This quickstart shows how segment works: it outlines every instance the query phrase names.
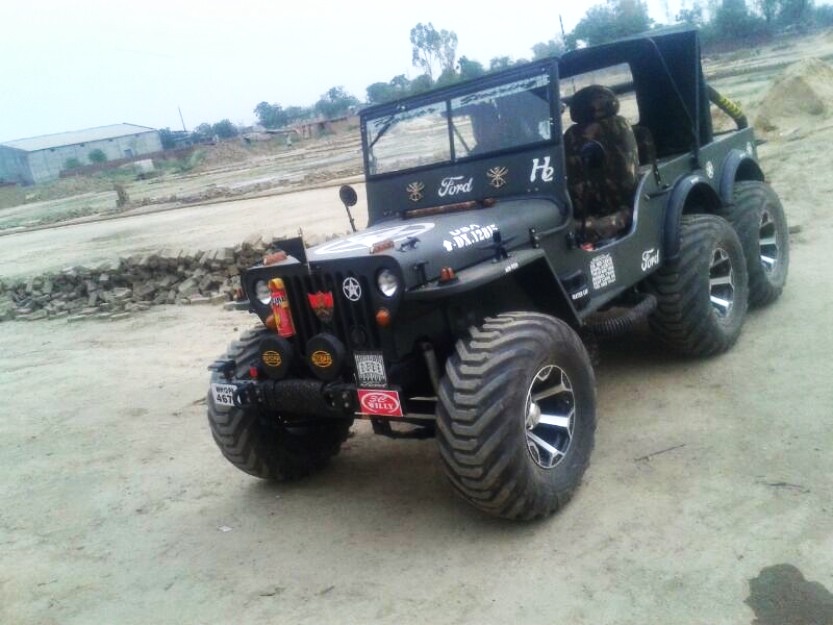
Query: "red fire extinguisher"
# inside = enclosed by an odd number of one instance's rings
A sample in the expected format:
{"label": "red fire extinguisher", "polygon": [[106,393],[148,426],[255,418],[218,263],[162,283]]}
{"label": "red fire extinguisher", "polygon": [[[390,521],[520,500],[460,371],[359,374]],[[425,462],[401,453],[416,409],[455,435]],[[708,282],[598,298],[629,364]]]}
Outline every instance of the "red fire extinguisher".
{"label": "red fire extinguisher", "polygon": [[274,278],[269,281],[269,287],[271,294],[271,304],[274,317],[279,335],[286,338],[294,336],[296,332],[294,326],[289,305],[286,288],[282,279],[278,278]]}

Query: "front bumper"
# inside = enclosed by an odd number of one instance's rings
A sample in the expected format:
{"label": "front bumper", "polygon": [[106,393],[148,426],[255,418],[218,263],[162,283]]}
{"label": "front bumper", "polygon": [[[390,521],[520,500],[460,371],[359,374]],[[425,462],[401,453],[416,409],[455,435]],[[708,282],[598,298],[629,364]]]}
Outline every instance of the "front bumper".
{"label": "front bumper", "polygon": [[256,408],[266,415],[270,415],[287,424],[334,419],[362,418],[399,420],[405,422],[423,424],[434,419],[434,398],[402,398],[401,388],[369,389],[359,388],[355,384],[342,382],[325,382],[314,379],[239,379],[232,376],[237,364],[232,360],[219,360],[208,368],[219,374],[212,381],[212,398],[218,406],[229,408]]}

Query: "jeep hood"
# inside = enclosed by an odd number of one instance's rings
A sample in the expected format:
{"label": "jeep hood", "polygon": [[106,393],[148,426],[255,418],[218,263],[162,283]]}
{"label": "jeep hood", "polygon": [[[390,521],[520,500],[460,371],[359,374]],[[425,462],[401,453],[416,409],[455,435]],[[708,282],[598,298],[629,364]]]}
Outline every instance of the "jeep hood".
{"label": "jeep hood", "polygon": [[349,269],[351,259],[385,256],[396,261],[400,266],[408,289],[421,286],[425,280],[436,280],[442,267],[450,267],[456,271],[490,260],[496,255],[495,232],[507,251],[530,246],[530,228],[542,233],[567,224],[568,209],[548,199],[523,198],[525,199],[499,201],[491,207],[419,218],[391,220],[379,223],[365,230],[340,239],[331,241],[307,250],[308,262],[312,265],[336,263],[341,270]]}

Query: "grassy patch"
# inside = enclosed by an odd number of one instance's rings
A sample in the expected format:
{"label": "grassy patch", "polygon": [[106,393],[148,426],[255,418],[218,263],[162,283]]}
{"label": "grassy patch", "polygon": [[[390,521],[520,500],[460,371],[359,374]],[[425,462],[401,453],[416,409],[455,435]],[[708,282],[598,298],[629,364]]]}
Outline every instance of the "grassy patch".
{"label": "grassy patch", "polygon": [[0,187],[0,209],[16,206],[23,203],[25,194],[22,188],[16,185],[14,186],[6,186]]}

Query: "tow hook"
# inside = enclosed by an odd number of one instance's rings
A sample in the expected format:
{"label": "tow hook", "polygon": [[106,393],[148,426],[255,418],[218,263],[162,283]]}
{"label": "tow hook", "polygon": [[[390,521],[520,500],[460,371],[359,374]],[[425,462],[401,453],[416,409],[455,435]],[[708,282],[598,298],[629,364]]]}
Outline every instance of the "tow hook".
{"label": "tow hook", "polygon": [[217,372],[224,377],[227,381],[231,381],[234,375],[236,367],[236,361],[232,359],[226,360],[220,359],[208,366],[208,370]]}
{"label": "tow hook", "polygon": [[235,406],[239,408],[243,408],[256,402],[256,384],[252,382],[238,382],[236,385],[236,389],[232,396],[232,400]]}

